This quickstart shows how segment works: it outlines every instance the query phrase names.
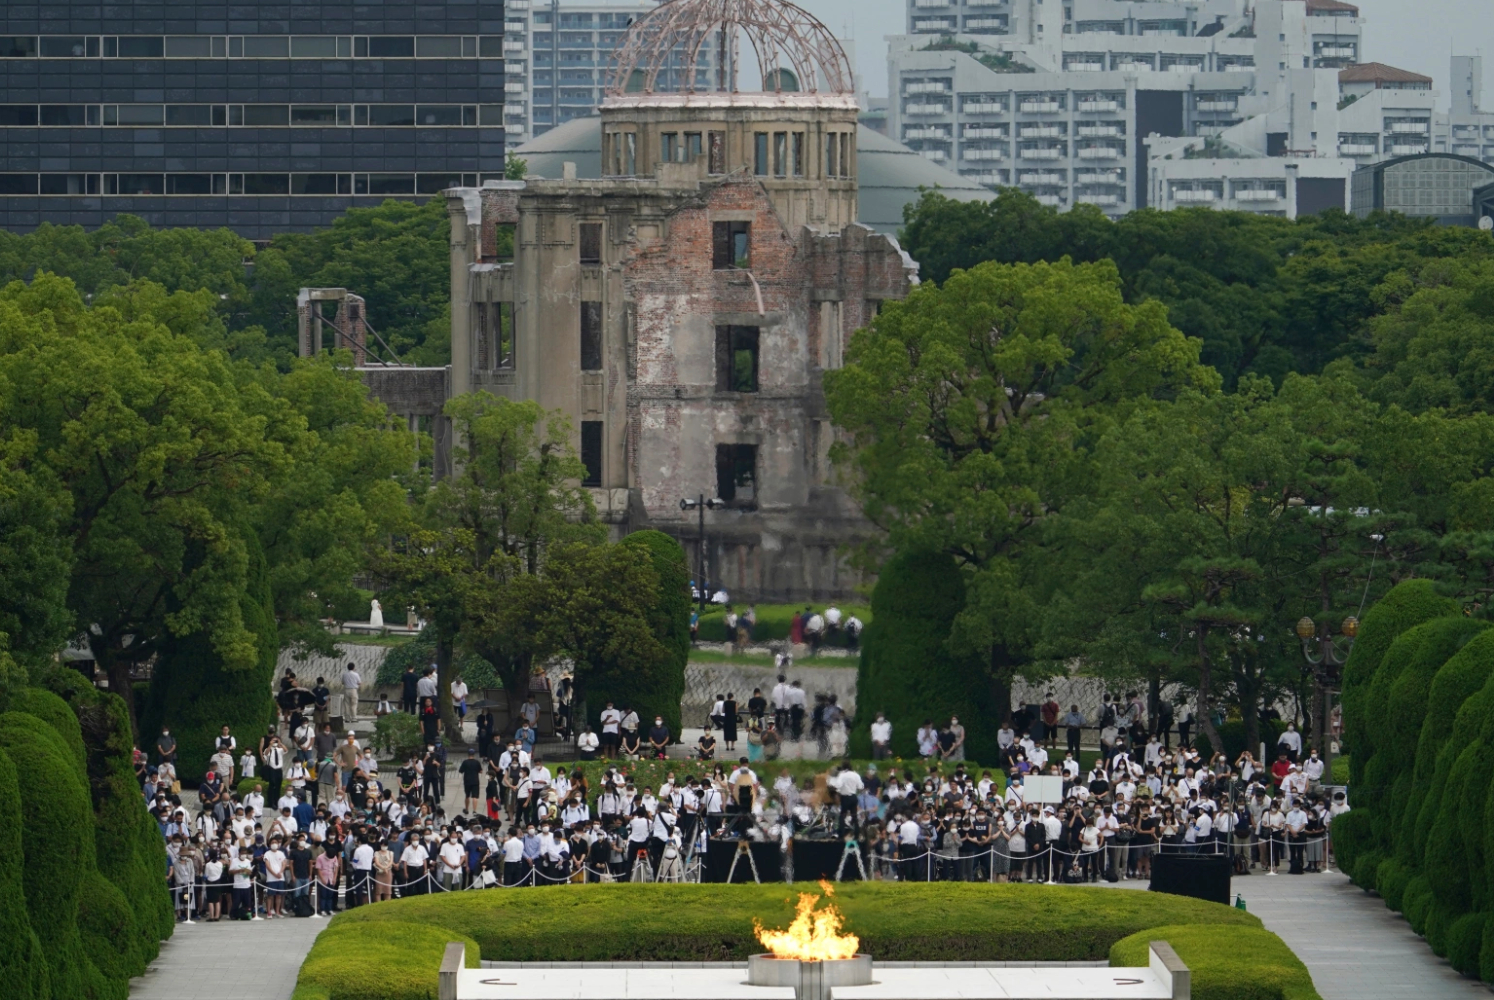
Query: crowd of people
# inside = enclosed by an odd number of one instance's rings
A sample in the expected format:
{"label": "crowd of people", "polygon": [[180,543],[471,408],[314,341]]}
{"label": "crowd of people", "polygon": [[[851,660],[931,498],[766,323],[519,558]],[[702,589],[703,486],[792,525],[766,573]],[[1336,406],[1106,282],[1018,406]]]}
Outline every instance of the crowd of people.
{"label": "crowd of people", "polygon": [[[848,615],[833,603],[821,611],[815,611],[811,605],[794,612],[790,619],[787,639],[790,646],[808,646],[811,656],[816,656],[826,643],[835,643],[839,638],[846,649],[853,652],[857,650],[864,625],[855,614]],[[718,591],[712,602],[724,605],[724,623],[727,640],[733,647],[734,652],[740,652],[755,639],[758,622],[756,605],[748,605],[745,611],[737,612],[723,591]],[[690,630],[692,645],[699,640],[700,612],[696,610],[691,613]]]}
{"label": "crowd of people", "polygon": [[[438,733],[420,754],[382,765],[351,729],[337,736],[324,716],[331,692],[319,678],[303,698],[293,677],[282,685],[280,724],[247,741],[223,726],[195,792],[183,792],[174,737],[165,728],[149,754],[137,751],[137,776],[168,846],[169,878],[181,919],[248,919],[320,914],[406,895],[472,888],[629,879],[675,881],[698,877],[712,840],[778,844],[792,872],[792,843],[812,838],[843,845],[841,876],[899,880],[1090,881],[1148,877],[1152,858],[1166,852],[1228,854],[1237,872],[1324,871],[1329,863],[1328,823],[1349,806],[1323,786],[1324,762],[1288,725],[1269,767],[1252,756],[1201,758],[1184,723],[1174,748],[1169,725],[1148,726],[1139,697],[1105,698],[1097,718],[1101,752],[1082,768],[1074,730],[1089,724],[1076,705],[1064,713],[1052,697],[1026,709],[998,729],[999,766],[978,770],[964,762],[965,729],[956,718],[919,727],[917,764],[888,765],[891,725],[880,712],[870,727],[875,760],[859,771],[845,762],[797,783],[786,766],[768,783],[764,758],[717,762],[716,755],[735,756],[740,729],[756,735],[759,753],[775,738],[830,741],[850,723],[833,696],[817,696],[812,711],[802,685],[781,674],[768,695],[757,688],[742,706],[730,692],[717,698],[694,762],[683,762],[656,787],[634,782],[628,761],[663,756],[673,736],[659,716],[648,729],[630,707],[605,706],[599,736],[586,727],[578,742],[583,761],[550,769],[536,746],[537,705],[527,699],[508,738],[479,720],[479,742],[453,765]],[[448,817],[446,783],[453,769],[462,784],[461,806]],[[417,686],[404,707],[419,711],[430,696]],[[1058,759],[1058,731],[1068,747]]]}

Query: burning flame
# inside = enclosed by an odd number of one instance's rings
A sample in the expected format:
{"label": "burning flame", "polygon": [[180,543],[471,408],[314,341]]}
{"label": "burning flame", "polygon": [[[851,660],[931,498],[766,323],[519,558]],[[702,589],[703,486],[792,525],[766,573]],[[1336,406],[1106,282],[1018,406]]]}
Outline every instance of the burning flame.
{"label": "burning flame", "polygon": [[[859,942],[858,936],[839,933],[843,920],[842,914],[832,903],[817,911],[814,906],[822,898],[808,893],[799,894],[795,918],[786,930],[764,929],[758,921],[754,921],[756,936],[775,958],[814,962],[849,959],[856,955]],[[825,897],[833,896],[835,890],[829,882],[822,880],[818,882]]]}

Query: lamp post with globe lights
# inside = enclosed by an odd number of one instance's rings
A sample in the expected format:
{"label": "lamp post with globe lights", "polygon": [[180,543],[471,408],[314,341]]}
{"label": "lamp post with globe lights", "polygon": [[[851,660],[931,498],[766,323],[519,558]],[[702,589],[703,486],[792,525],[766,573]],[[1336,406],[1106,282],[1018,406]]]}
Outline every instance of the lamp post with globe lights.
{"label": "lamp post with globe lights", "polygon": [[704,611],[707,599],[707,590],[705,576],[705,533],[704,514],[707,509],[720,509],[728,506],[727,501],[717,498],[708,498],[702,493],[696,498],[686,498],[679,501],[681,511],[697,510],[699,514],[698,560],[698,571],[696,585],[700,610]]}
{"label": "lamp post with globe lights", "polygon": [[1370,568],[1358,612],[1343,619],[1336,634],[1328,621],[1319,622],[1310,616],[1304,616],[1296,622],[1295,631],[1301,643],[1303,656],[1312,668],[1314,676],[1313,741],[1323,758],[1325,773],[1331,781],[1332,760],[1338,749],[1330,740],[1329,718],[1332,700],[1339,692],[1341,669],[1351,653],[1358,631],[1380,546],[1385,535],[1377,533],[1369,536],[1375,544]]}

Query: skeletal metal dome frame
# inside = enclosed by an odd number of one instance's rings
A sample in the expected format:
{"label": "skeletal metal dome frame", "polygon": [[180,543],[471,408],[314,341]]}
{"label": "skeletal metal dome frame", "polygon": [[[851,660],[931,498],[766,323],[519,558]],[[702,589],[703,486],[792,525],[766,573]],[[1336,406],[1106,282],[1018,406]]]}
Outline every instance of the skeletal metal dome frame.
{"label": "skeletal metal dome frame", "polygon": [[[636,21],[624,34],[615,50],[616,66],[607,93],[618,96],[628,93],[654,94],[660,72],[667,70],[678,77],[680,93],[737,93],[740,39],[744,35],[755,55],[765,92],[854,93],[854,77],[846,52],[827,27],[808,12],[786,0],[668,0]],[[695,75],[701,52],[709,44],[716,50],[711,85],[701,90]],[[785,70],[795,78],[789,86]]]}

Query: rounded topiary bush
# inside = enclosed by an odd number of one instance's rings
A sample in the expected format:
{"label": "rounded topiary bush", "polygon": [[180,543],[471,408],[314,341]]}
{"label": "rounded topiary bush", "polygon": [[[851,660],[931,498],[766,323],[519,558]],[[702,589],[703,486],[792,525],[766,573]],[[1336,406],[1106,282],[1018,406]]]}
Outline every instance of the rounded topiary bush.
{"label": "rounded topiary bush", "polygon": [[1469,913],[1456,919],[1448,930],[1447,954],[1450,964],[1463,975],[1479,976],[1481,967],[1481,954],[1488,917],[1483,913]]}
{"label": "rounded topiary bush", "polygon": [[1346,740],[1352,752],[1351,784],[1361,784],[1364,765],[1377,749],[1376,738],[1384,719],[1370,717],[1365,710],[1371,685],[1386,652],[1398,636],[1417,625],[1432,619],[1455,614],[1458,608],[1455,602],[1436,593],[1433,582],[1425,579],[1411,579],[1398,584],[1368,610],[1361,625],[1352,651],[1343,669],[1343,716]]}
{"label": "rounded topiary bush", "polygon": [[960,717],[967,730],[966,757],[986,761],[999,759],[994,735],[999,724],[992,707],[989,682],[979,663],[949,653],[947,642],[956,616],[966,604],[965,582],[952,557],[947,554],[917,551],[898,553],[883,566],[871,598],[872,621],[865,628],[857,675],[857,712],[850,742],[852,756],[871,757],[870,726],[879,711],[892,723],[892,755],[917,759],[916,732],[926,718],[945,725],[952,715]]}
{"label": "rounded topiary bush", "polygon": [[15,1000],[46,1000],[50,993],[47,961],[28,914],[23,878],[24,867],[21,794],[16,768],[5,751],[0,751],[0,943],[0,981],[6,985],[6,996]]}
{"label": "rounded topiary bush", "polygon": [[71,706],[62,697],[44,688],[28,687],[13,700],[10,710],[23,712],[41,719],[53,728],[67,745],[78,776],[81,781],[87,782],[86,752],[78,718]]}
{"label": "rounded topiary bush", "polygon": [[124,1000],[128,995],[128,979],[144,972],[146,964],[133,911],[125,896],[113,883],[95,871],[86,876],[80,893],[77,920],[82,945],[108,985],[106,996],[94,996],[91,1000]]}
{"label": "rounded topiary bush", "polygon": [[36,931],[48,963],[52,995],[59,998],[84,997],[101,985],[101,977],[84,948],[78,930],[78,908],[85,878],[96,870],[92,812],[88,792],[76,774],[71,751],[54,728],[32,715],[14,712],[0,713],[0,746],[15,764],[20,791],[22,819],[23,885],[31,926]]}
{"label": "rounded topiary bush", "polygon": [[1378,868],[1385,859],[1383,854],[1376,849],[1372,849],[1359,856],[1355,862],[1351,872],[1351,878],[1354,883],[1367,891],[1377,891]]}
{"label": "rounded topiary bush", "polygon": [[429,1000],[437,994],[438,971],[447,943],[459,942],[465,945],[467,968],[480,967],[480,947],[472,938],[429,923],[394,921],[379,924],[376,934],[369,934],[369,926],[337,919],[323,931],[299,970],[296,996],[324,996],[334,1000]]}
{"label": "rounded topiary bush", "polygon": [[1358,860],[1369,847],[1369,816],[1359,811],[1351,810],[1338,816],[1332,821],[1331,838],[1335,859],[1340,869],[1352,877],[1356,870]]}
{"label": "rounded topiary bush", "polygon": [[1433,901],[1430,885],[1424,876],[1417,875],[1410,880],[1403,895],[1403,912],[1414,933],[1424,934],[1429,913]]}
{"label": "rounded topiary bush", "polygon": [[1404,893],[1411,876],[1411,871],[1397,859],[1391,858],[1384,861],[1377,867],[1376,888],[1384,900],[1387,907],[1398,912],[1402,910]]}
{"label": "rounded topiary bush", "polygon": [[1428,909],[1423,933],[1431,950],[1439,957],[1447,958],[1450,928],[1462,912],[1455,909],[1439,896],[1434,886],[1430,895],[1431,903]]}

